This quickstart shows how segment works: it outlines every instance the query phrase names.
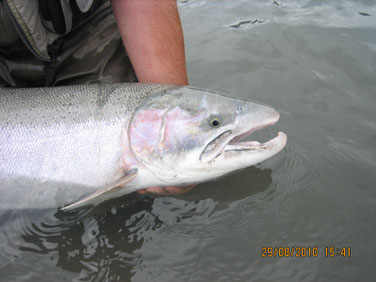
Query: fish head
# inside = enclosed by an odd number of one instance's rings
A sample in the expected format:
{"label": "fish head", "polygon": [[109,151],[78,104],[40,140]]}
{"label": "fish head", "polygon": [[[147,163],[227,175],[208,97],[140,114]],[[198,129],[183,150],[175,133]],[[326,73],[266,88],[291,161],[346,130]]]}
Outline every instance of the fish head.
{"label": "fish head", "polygon": [[241,139],[262,128],[273,125],[279,118],[279,113],[272,107],[255,102],[230,98],[215,92],[185,86],[164,90],[151,97],[137,109],[130,122],[128,132],[130,148],[138,162],[154,176],[154,185],[184,185],[211,180],[263,161],[278,153],[285,146],[287,139],[286,135],[281,132],[274,138],[264,143],[260,143],[256,141],[241,142]]}

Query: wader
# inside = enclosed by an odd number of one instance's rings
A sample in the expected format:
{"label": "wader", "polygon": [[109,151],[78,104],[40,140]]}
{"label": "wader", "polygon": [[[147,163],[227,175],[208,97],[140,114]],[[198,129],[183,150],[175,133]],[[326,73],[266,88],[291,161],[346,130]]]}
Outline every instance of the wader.
{"label": "wader", "polygon": [[[0,86],[22,87],[96,83],[137,82],[136,76],[125,50],[115,21],[109,1],[77,0],[0,0]],[[59,9],[51,7],[57,3]]]}

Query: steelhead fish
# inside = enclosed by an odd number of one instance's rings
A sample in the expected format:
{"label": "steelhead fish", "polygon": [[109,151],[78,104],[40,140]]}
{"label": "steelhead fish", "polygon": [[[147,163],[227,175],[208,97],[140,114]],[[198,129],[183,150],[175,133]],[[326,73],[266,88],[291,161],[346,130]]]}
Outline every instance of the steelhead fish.
{"label": "steelhead fish", "polygon": [[256,130],[272,125],[278,121],[279,113],[269,106],[254,102],[229,98],[218,93],[186,86],[139,84],[104,84],[100,85],[83,85],[41,88],[0,88],[0,209],[42,208],[57,207],[68,209],[94,204],[147,187],[185,185],[211,180],[235,171],[261,162],[280,152],[285,146],[288,137],[282,132],[268,142],[260,143],[256,141],[243,142],[239,141]]}

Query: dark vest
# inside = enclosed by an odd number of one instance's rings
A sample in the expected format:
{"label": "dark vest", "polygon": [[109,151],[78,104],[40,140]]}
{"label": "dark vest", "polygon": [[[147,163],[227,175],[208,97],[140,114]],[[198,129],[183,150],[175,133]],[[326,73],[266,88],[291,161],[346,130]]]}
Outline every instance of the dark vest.
{"label": "dark vest", "polygon": [[[40,60],[49,61],[53,59],[61,46],[62,42],[58,40],[61,36],[70,32],[79,26],[93,15],[96,10],[106,1],[104,0],[14,0],[2,0],[3,7],[10,20],[11,24],[26,47]],[[39,10],[39,14],[34,12]]]}

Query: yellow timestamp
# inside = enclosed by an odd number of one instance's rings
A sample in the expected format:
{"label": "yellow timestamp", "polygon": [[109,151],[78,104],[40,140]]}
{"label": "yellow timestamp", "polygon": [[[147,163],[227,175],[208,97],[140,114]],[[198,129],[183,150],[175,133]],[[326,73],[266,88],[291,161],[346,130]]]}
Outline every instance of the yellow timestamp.
{"label": "yellow timestamp", "polygon": [[[261,256],[264,257],[317,257],[320,255],[320,251],[319,247],[315,246],[311,247],[298,246],[296,247],[261,247]],[[333,246],[323,248],[325,257],[351,257],[351,247],[342,247],[338,248]]]}
{"label": "yellow timestamp", "polygon": [[351,257],[351,247],[341,247],[339,248],[332,246],[328,247],[325,247],[325,256],[328,257],[341,257],[339,256],[346,257]]}

